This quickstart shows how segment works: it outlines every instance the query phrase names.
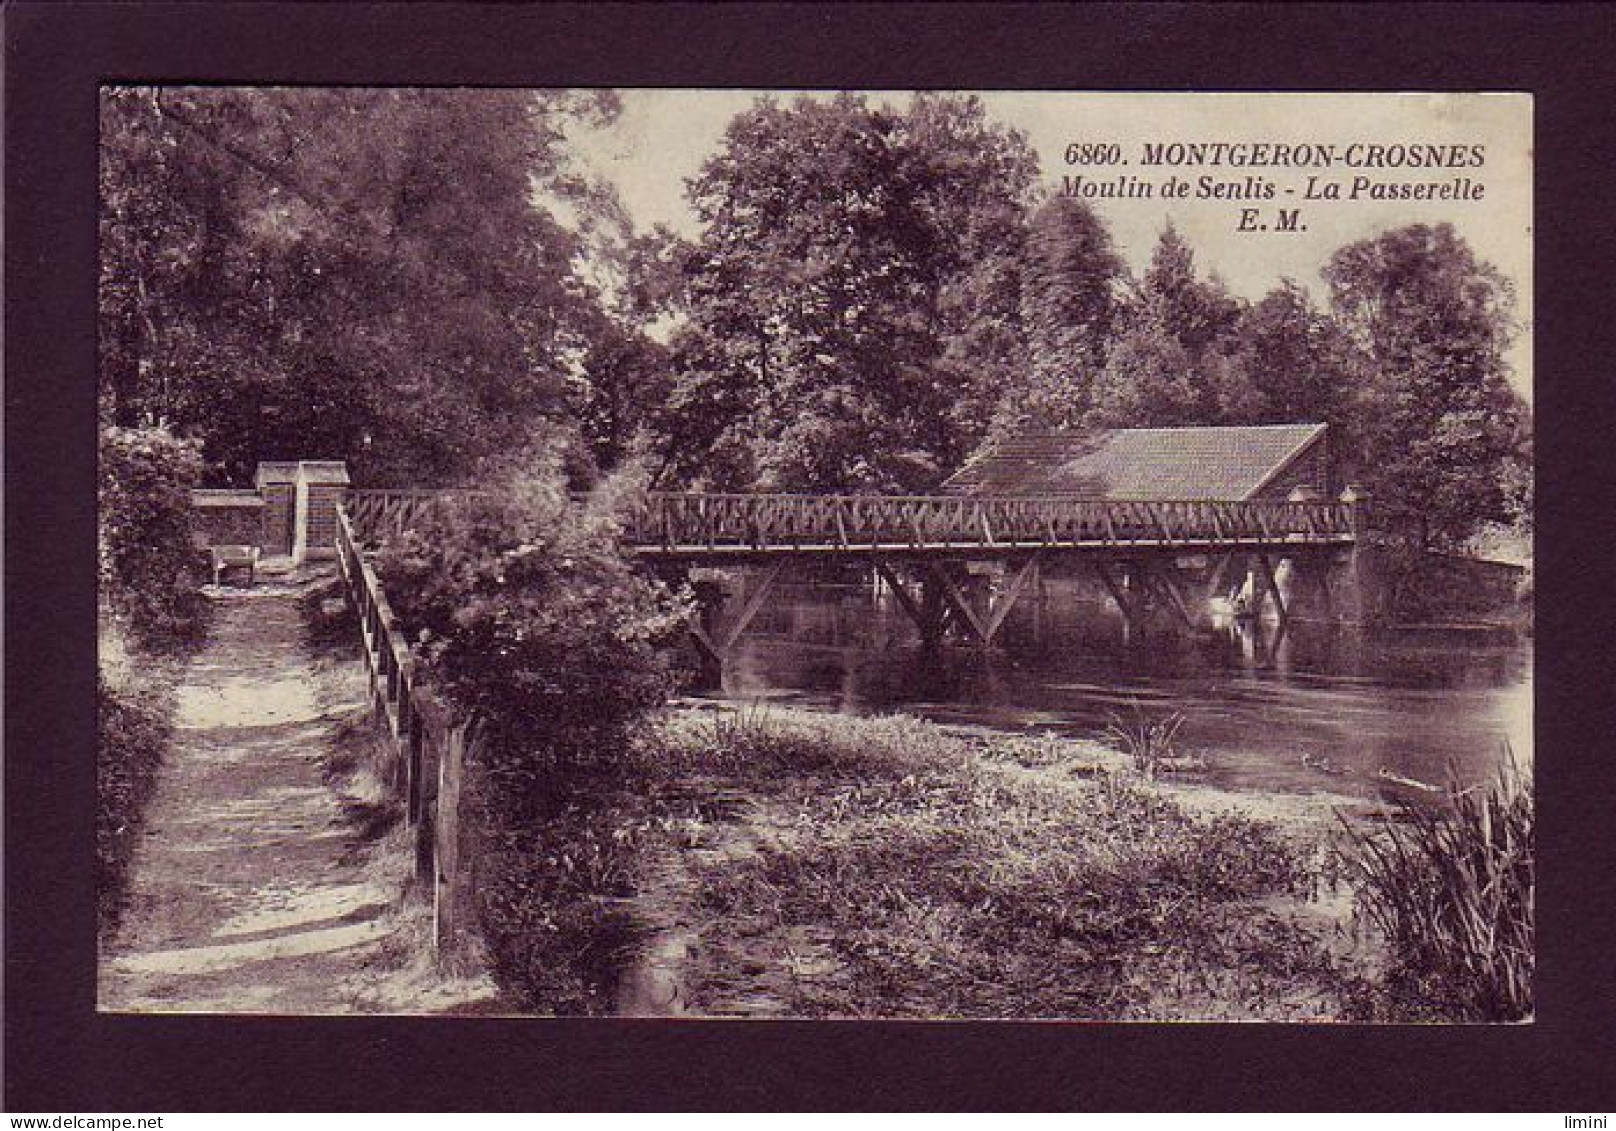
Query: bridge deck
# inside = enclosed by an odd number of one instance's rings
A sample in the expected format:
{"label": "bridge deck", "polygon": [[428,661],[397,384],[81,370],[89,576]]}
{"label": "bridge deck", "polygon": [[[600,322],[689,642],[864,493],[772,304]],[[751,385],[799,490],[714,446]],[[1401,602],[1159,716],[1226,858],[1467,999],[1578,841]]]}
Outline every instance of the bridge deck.
{"label": "bridge deck", "polygon": [[[1043,548],[1120,551],[1287,550],[1355,542],[1359,521],[1354,504],[1337,502],[1231,501],[1139,501],[1014,497],[650,493],[624,517],[625,547],[638,556],[679,558],[805,555],[879,555],[982,551],[995,554]],[[368,540],[415,525],[449,492],[425,491],[355,491],[347,503],[356,528]]]}

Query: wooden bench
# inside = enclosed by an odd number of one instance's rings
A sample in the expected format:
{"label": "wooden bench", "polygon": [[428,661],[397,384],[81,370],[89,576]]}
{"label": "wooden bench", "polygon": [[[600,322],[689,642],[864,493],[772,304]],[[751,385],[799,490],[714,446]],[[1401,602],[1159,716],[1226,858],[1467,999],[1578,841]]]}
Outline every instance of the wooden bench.
{"label": "wooden bench", "polygon": [[253,545],[216,545],[209,548],[211,558],[213,585],[219,585],[226,570],[245,567],[248,575],[248,586],[254,585],[256,568],[261,552],[260,547]]}

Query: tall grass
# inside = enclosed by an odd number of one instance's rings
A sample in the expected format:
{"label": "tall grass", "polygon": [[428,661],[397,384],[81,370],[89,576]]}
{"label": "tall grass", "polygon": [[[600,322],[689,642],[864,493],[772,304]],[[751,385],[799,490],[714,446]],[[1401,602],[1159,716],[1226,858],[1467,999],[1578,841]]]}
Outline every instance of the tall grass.
{"label": "tall grass", "polygon": [[1531,1016],[1534,957],[1534,905],[1533,800],[1529,782],[1506,748],[1504,764],[1492,782],[1461,790],[1451,768],[1445,805],[1405,805],[1401,822],[1386,821],[1364,833],[1348,826],[1345,862],[1356,887],[1358,912],[1385,935],[1393,954],[1388,989],[1396,997],[1440,1018],[1476,1021],[1515,1021]]}

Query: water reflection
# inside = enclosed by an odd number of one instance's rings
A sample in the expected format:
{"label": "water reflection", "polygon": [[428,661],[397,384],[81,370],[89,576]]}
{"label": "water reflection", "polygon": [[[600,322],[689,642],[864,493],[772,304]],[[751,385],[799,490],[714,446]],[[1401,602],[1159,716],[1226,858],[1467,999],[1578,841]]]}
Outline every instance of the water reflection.
{"label": "water reflection", "polygon": [[1186,714],[1180,745],[1209,759],[1214,778],[1233,787],[1388,795],[1381,771],[1422,782],[1442,781],[1450,759],[1467,782],[1490,774],[1506,741],[1526,765],[1531,756],[1531,644],[1508,630],[1363,632],[1307,622],[1226,622],[1195,634],[1154,631],[1133,635],[1110,603],[1051,582],[1043,599],[1026,599],[1013,610],[994,651],[956,645],[927,652],[903,612],[865,586],[783,585],[758,616],[726,671],[724,693],[741,698],[767,697],[853,713],[900,709],[940,721],[1093,736],[1103,732],[1111,715],[1135,702]]}

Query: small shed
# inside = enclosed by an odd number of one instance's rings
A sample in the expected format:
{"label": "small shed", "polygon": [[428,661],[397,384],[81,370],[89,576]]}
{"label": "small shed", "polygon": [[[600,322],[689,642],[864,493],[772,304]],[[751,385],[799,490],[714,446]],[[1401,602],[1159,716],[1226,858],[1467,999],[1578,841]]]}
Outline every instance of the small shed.
{"label": "small shed", "polygon": [[1328,499],[1337,493],[1325,423],[1298,424],[1102,429],[1081,432],[1029,431],[1005,439],[977,455],[942,485],[944,493],[1157,501],[1286,499],[1299,486]]}

